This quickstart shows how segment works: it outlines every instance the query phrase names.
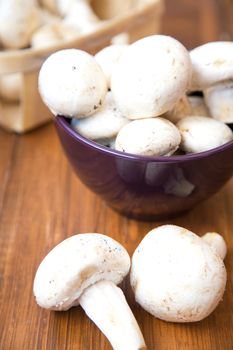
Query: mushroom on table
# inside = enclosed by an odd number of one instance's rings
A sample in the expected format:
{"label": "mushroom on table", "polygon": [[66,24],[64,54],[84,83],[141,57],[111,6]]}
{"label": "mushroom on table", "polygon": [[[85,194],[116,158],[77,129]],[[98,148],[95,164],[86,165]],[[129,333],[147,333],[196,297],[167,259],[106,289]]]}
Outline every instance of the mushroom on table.
{"label": "mushroom on table", "polygon": [[101,234],[90,233],[76,235],[69,238],[57,245],[43,260],[38,269],[35,277],[33,290],[38,304],[43,308],[61,311],[62,310],[67,310],[73,306],[80,304],[87,314],[101,330],[105,334],[112,346],[116,350],[141,350],[146,349],[145,343],[139,327],[135,318],[127,303],[124,295],[121,289],[115,286],[121,282],[128,273],[130,268],[130,259],[126,250],[117,242],[111,238]]}
{"label": "mushroom on table", "polygon": [[225,267],[223,262],[226,252],[226,246],[223,238],[216,233],[209,233],[201,238],[187,229],[173,225],[164,225],[149,232],[144,238],[135,251],[132,258],[131,276],[131,284],[135,294],[136,301],[147,311],[156,317],[166,321],[175,322],[192,322],[199,321],[206,317],[215,309],[222,298],[225,288],[227,276]]}

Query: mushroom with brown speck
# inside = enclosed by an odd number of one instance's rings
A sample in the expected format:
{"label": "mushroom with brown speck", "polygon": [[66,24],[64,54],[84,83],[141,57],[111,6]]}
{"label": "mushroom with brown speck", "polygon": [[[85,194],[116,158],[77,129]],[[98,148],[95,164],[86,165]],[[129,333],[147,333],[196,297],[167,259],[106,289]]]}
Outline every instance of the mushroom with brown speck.
{"label": "mushroom with brown speck", "polygon": [[[39,74],[39,91],[44,102],[49,108],[55,116],[60,115],[78,118],[84,118],[95,113],[95,112],[100,106],[99,102],[104,101],[107,91],[107,81],[101,68],[95,60],[93,56],[81,50],[75,49],[64,50],[58,51],[50,56],[43,64]],[[75,66],[80,68],[74,70],[71,68]]]}
{"label": "mushroom with brown speck", "polygon": [[171,322],[193,322],[202,320],[210,314],[217,306],[221,300],[225,289],[227,276],[225,267],[223,261],[226,251],[226,246],[222,237],[215,233],[206,235],[201,238],[192,232],[181,227],[173,225],[164,225],[152,230],[146,235],[133,254],[130,279],[136,300],[143,308],[154,316],[163,320]]}
{"label": "mushroom with brown speck", "polygon": [[43,308],[60,311],[67,310],[72,307],[80,304],[87,314],[106,336],[115,350],[138,350],[146,346],[141,331],[133,314],[128,305],[122,290],[116,286],[122,281],[129,271],[130,265],[130,259],[126,250],[117,242],[111,238],[101,234],[89,233],[76,235],[66,239],[49,252],[39,266],[35,276],[33,289],[36,301]]}

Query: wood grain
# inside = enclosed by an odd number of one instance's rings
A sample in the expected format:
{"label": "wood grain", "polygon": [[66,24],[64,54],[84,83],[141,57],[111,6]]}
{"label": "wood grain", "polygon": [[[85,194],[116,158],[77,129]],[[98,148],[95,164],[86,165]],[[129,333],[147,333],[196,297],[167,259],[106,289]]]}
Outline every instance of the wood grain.
{"label": "wood grain", "polygon": [[[40,261],[53,246],[65,238],[75,233],[86,232],[96,232],[105,233],[120,241],[132,253],[146,232],[162,223],[137,222],[120,216],[107,207],[101,200],[82,185],[73,173],[63,154],[52,124],[20,137],[0,130],[0,307],[0,349],[7,350],[78,350],[109,350],[110,346],[105,338],[87,318],[81,308],[74,308],[68,312],[55,313],[40,309],[35,303],[32,293],[32,286],[34,275]],[[145,312],[135,303],[128,280],[123,283],[122,287],[143,331],[149,350],[233,350],[233,182],[233,178],[220,192],[185,216],[167,222],[184,226],[199,234],[214,230],[223,234],[228,244],[228,254],[226,260],[228,275],[227,289],[223,300],[215,312],[204,321],[193,324],[172,324],[163,322],[154,318]],[[230,0],[207,0],[203,1],[187,0],[168,0],[167,11],[164,20],[163,32],[175,36],[190,48],[206,41],[232,37],[231,14]]]}

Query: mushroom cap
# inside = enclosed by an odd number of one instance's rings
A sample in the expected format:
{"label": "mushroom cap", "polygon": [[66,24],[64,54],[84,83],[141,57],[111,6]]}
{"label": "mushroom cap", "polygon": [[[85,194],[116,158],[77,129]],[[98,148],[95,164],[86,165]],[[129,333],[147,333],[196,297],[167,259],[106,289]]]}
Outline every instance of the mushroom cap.
{"label": "mushroom cap", "polygon": [[95,60],[94,57],[83,51],[75,49],[68,49],[59,51],[51,55],[43,64],[39,74],[39,90],[44,102],[55,115],[62,115],[70,117],[82,118],[93,114],[102,104],[105,98],[107,91],[107,83],[103,72]]}
{"label": "mushroom cap", "polygon": [[153,230],[148,233],[139,245],[132,257],[131,277],[131,284],[136,296],[136,301],[147,311],[156,317],[167,321],[176,322],[189,322],[198,321],[209,315],[215,308],[221,299],[225,289],[226,279],[226,271],[222,259],[199,237],[193,233],[181,227],[170,225],[164,225]]}
{"label": "mushroom cap", "polygon": [[229,80],[233,78],[233,42],[210,42],[191,50],[190,55],[192,63],[192,77],[190,87],[190,91],[203,90],[218,83],[223,82]]}
{"label": "mushroom cap", "polygon": [[80,234],[70,237],[59,244],[53,249],[48,254],[41,263],[36,273],[33,289],[36,300],[40,306],[48,309],[61,310],[66,310],[75,305],[78,305],[78,299],[84,290],[90,286],[101,280],[109,280],[116,284],[120,283],[128,272],[130,267],[130,259],[126,250],[117,242],[111,238],[101,234],[90,233],[86,234]]}
{"label": "mushroom cap", "polygon": [[48,23],[44,25],[34,32],[31,38],[31,46],[34,48],[40,48],[49,47],[56,44],[60,44],[61,42],[75,38],[78,34],[77,29],[74,28],[70,26],[66,25],[60,21],[58,22]]}
{"label": "mushroom cap", "polygon": [[162,114],[173,108],[176,103],[186,92],[191,74],[191,63],[189,54],[183,45],[179,42],[171,37],[160,35],[154,35],[139,40],[127,47],[121,56],[112,74],[111,85],[112,91],[117,104],[124,115],[131,119],[136,119],[154,117]]}
{"label": "mushroom cap", "polygon": [[71,123],[74,129],[83,136],[92,140],[103,139],[110,139],[117,135],[121,128],[128,123],[130,123],[128,119],[124,117],[117,107],[114,100],[111,92],[108,92],[105,100],[102,107],[93,115],[87,118],[78,120],[74,118]]}
{"label": "mushroom cap", "polygon": [[181,139],[180,133],[176,127],[169,121],[165,119],[161,118],[149,118],[147,119],[135,120],[129,123],[122,128],[118,134],[116,140],[115,148],[120,151],[139,155],[156,156],[168,156],[172,154],[176,151],[179,146]]}
{"label": "mushroom cap", "polygon": [[22,0],[24,1],[0,1],[0,41],[3,47],[11,49],[26,48],[30,43],[30,39],[33,32],[40,26],[42,22],[40,12],[37,6],[35,1]]}
{"label": "mushroom cap", "polygon": [[128,45],[122,45],[124,44],[120,45],[111,45],[106,47],[98,52],[95,56],[96,61],[98,62],[102,69],[106,77],[108,84],[108,86],[110,89],[112,72],[113,72],[116,64],[119,60],[120,57]]}
{"label": "mushroom cap", "polygon": [[233,133],[231,129],[226,125],[220,121],[211,118],[199,116],[189,116],[179,121],[176,125],[179,130],[181,134],[181,141],[180,148],[186,152],[191,153],[196,153],[206,151],[222,145],[232,140],[233,140]]}
{"label": "mushroom cap", "polygon": [[231,82],[232,83],[226,84],[218,85],[211,88],[205,90],[204,92],[204,96],[206,104],[209,109],[211,115],[214,119],[219,120],[225,123],[233,123],[233,83]]}
{"label": "mushroom cap", "polygon": [[[88,0],[74,0],[72,4],[68,9],[64,18],[64,23],[73,26],[79,30],[82,34],[87,34],[95,30],[102,25],[103,21],[100,21],[100,20],[94,12]],[[65,2],[65,0],[62,1]]]}

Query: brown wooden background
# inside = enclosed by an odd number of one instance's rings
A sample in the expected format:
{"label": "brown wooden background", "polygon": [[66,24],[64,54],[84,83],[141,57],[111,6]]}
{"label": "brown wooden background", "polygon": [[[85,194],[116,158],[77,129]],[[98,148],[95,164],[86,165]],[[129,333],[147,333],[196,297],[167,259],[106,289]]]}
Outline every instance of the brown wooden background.
{"label": "brown wooden background", "polygon": [[[36,349],[47,350],[105,350],[110,349],[108,342],[88,319],[80,308],[75,308],[68,312],[62,313],[49,312],[41,309],[35,304],[32,293],[32,283],[37,266],[46,253],[56,244],[69,235],[82,232],[96,232],[105,233],[122,242],[131,254],[147,231],[161,223],[145,223],[133,221],[120,216],[111,210],[96,196],[84,187],[74,175],[64,156],[52,125],[50,124],[22,137],[0,130],[0,346],[0,350],[32,350]],[[223,234],[228,244],[228,255],[226,261],[228,273],[228,282],[224,300],[213,314],[204,321],[194,324],[171,324],[163,322],[152,317],[135,304],[128,281],[124,283],[123,288],[144,334],[149,350],[233,350],[233,178],[222,191],[185,216],[169,221],[188,228],[199,234],[214,230]],[[232,2],[228,0],[168,0],[163,23],[163,32],[177,37],[189,48],[208,41],[221,39],[228,40],[233,38],[232,13]]]}

